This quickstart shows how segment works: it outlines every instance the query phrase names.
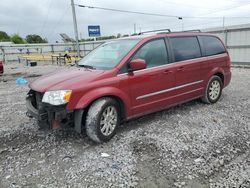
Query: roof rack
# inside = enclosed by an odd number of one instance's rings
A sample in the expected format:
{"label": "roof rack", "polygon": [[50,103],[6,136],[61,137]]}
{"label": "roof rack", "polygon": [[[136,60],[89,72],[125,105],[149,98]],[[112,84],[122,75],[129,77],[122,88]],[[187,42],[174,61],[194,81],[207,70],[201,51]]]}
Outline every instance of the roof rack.
{"label": "roof rack", "polygon": [[169,33],[172,31],[169,29],[161,29],[157,30],[153,30],[141,32],[137,35],[141,35],[146,33],[150,33],[162,31],[167,31]]}
{"label": "roof rack", "polygon": [[141,32],[136,35],[141,35],[146,33],[150,33],[157,32],[157,34],[161,34],[174,33],[189,32],[202,32],[202,31],[198,29],[192,30],[178,31],[173,31],[173,32],[169,29],[161,29],[157,30],[153,30]]}
{"label": "roof rack", "polygon": [[[202,32],[202,31],[198,29],[196,30],[192,30],[178,31],[174,31],[170,33],[177,33],[190,32]],[[159,34],[160,34],[160,33],[159,32]]]}
{"label": "roof rack", "polygon": [[199,29],[195,29],[197,30],[186,30],[182,32],[201,32],[201,30]]}

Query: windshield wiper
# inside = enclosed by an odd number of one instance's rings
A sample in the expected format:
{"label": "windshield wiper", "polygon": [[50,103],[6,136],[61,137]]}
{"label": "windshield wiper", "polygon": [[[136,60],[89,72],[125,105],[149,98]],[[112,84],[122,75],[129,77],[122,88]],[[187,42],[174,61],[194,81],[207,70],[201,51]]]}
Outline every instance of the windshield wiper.
{"label": "windshield wiper", "polygon": [[82,67],[90,69],[97,69],[95,68],[94,67],[90,65],[78,64],[79,67]]}

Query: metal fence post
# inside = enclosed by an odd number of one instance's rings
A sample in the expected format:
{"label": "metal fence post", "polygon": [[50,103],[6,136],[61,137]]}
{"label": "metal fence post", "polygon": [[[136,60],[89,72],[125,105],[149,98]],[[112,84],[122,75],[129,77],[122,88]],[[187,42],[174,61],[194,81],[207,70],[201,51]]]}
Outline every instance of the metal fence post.
{"label": "metal fence post", "polygon": [[54,47],[52,43],[51,46],[51,52],[54,53]]}
{"label": "metal fence post", "polygon": [[225,44],[227,48],[228,45],[228,30],[225,30]]}

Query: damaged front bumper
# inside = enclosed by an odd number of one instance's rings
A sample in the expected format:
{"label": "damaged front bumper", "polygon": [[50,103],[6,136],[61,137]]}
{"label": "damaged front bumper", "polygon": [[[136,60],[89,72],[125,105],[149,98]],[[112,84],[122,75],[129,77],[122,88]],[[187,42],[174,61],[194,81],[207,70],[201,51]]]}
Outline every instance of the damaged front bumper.
{"label": "damaged front bumper", "polygon": [[54,129],[70,127],[74,127],[77,132],[81,132],[82,118],[83,110],[75,112],[66,110],[66,105],[62,105],[56,106],[45,103],[42,102],[43,93],[35,92],[37,91],[30,90],[27,95],[26,99],[27,113],[26,113],[28,117],[37,119],[38,125],[40,128],[45,129]]}

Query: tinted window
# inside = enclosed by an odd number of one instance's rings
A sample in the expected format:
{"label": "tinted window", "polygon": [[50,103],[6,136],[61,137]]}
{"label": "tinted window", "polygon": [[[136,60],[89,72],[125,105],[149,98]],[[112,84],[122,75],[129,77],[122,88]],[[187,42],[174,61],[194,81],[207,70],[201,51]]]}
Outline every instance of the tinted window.
{"label": "tinted window", "polygon": [[176,62],[195,58],[201,57],[201,53],[200,48],[198,41],[196,37],[178,37],[174,38],[170,38],[170,42],[171,42],[175,59]]}
{"label": "tinted window", "polygon": [[162,39],[158,40],[155,40],[147,43],[139,49],[133,57],[132,60],[138,58],[143,59],[146,61],[147,67],[148,68],[163,65],[168,63],[168,56],[164,40]]}
{"label": "tinted window", "polygon": [[204,50],[204,55],[207,56],[213,55],[220,54],[225,52],[225,49],[223,45],[219,39],[215,37],[209,36],[202,36],[198,37],[200,38],[203,44]]}

